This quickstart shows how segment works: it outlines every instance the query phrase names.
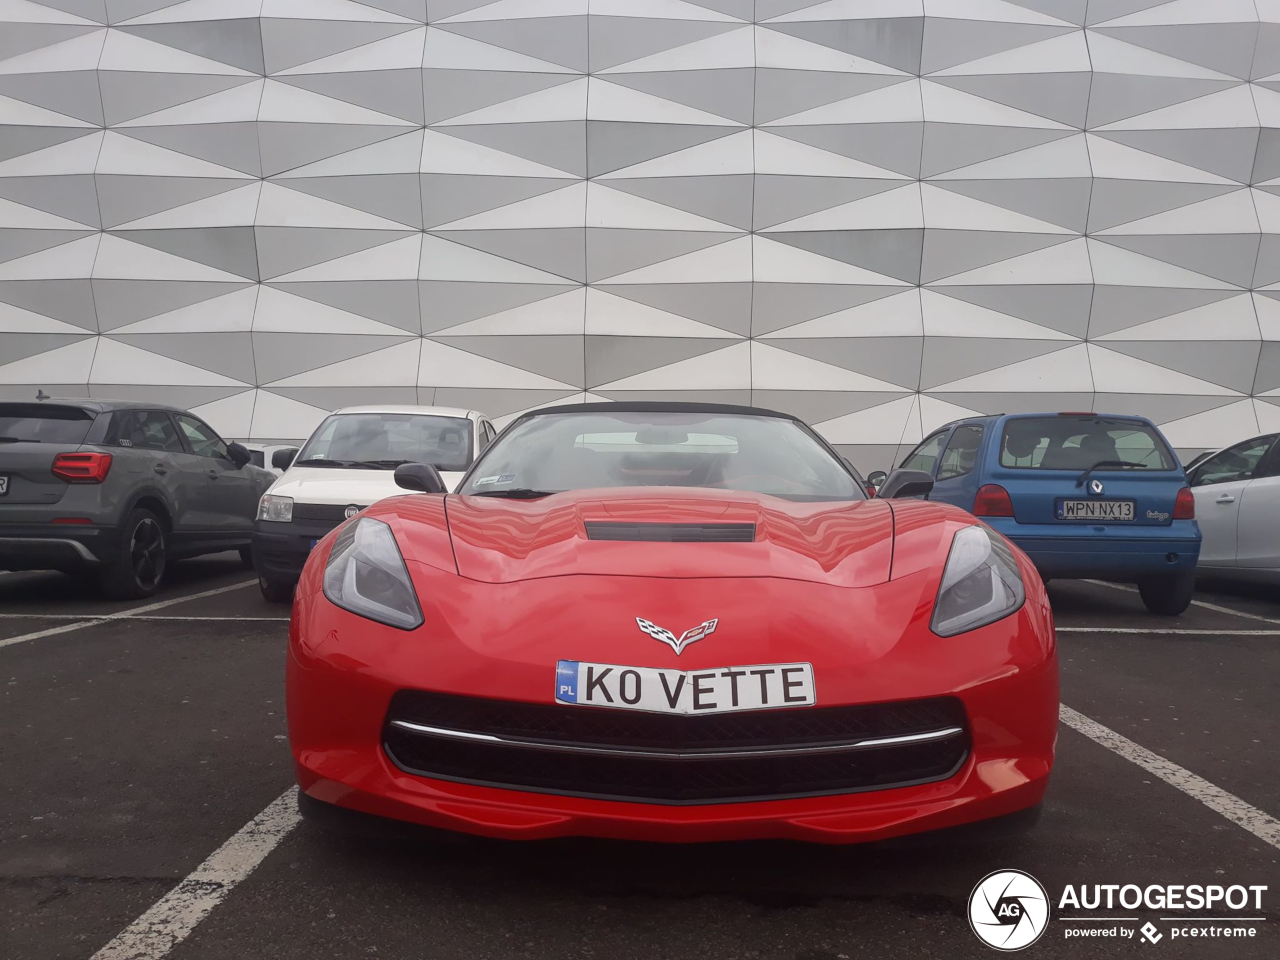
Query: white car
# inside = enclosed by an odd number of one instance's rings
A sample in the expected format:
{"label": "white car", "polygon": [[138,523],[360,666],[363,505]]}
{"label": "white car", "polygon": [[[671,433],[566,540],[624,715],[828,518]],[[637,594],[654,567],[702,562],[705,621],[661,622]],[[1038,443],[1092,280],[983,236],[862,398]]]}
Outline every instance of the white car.
{"label": "white car", "polygon": [[1271,434],[1246,441],[1220,451],[1199,462],[1187,475],[1196,503],[1196,516],[1203,538],[1197,574],[1260,582],[1280,583],[1280,441],[1280,435]]}
{"label": "white car", "polygon": [[410,463],[429,464],[437,469],[447,489],[452,490],[476,457],[497,436],[493,425],[480,413],[462,409],[422,406],[365,406],[340,409],[325,419],[300,451],[289,448],[275,451],[273,465],[285,471],[260,500],[252,545],[254,563],[263,597],[272,602],[288,602],[312,547],[339,523],[377,500],[406,494],[395,482],[395,467]]}

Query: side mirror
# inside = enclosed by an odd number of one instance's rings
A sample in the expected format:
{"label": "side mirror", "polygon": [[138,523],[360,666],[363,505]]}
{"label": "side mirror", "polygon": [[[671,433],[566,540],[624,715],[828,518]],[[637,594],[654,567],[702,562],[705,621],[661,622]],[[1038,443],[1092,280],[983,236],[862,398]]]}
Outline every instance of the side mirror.
{"label": "side mirror", "polygon": [[272,459],[272,467],[283,471],[289,469],[293,462],[299,452],[299,448],[281,448],[273,452]]}
{"label": "side mirror", "polygon": [[879,497],[884,498],[906,498],[927,496],[931,491],[934,485],[934,481],[931,475],[922,471],[901,469],[888,476],[879,490]]}
{"label": "side mirror", "polygon": [[237,442],[232,442],[227,444],[227,452],[231,460],[235,465],[239,470],[252,461],[252,455],[248,448]]}
{"label": "side mirror", "polygon": [[867,476],[867,482],[878,490],[883,487],[888,477],[885,471],[878,470],[871,473]]}
{"label": "side mirror", "polygon": [[410,463],[401,465],[395,469],[394,478],[397,485],[402,488],[417,492],[432,494],[443,494],[449,492],[437,468],[429,464],[419,463]]}

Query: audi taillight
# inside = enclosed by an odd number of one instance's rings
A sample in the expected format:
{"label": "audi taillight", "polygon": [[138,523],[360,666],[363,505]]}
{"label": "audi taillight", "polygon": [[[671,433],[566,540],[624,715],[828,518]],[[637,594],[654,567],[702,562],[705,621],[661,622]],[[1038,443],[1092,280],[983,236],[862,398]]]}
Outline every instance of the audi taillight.
{"label": "audi taillight", "polygon": [[995,484],[987,484],[980,488],[976,495],[973,510],[974,516],[985,517],[1014,517],[1014,512],[1012,502],[1008,491],[1002,486]]}
{"label": "audi taillight", "polygon": [[52,468],[52,474],[69,483],[101,483],[105,481],[112,465],[113,458],[111,454],[95,453],[62,453],[55,457]]}
{"label": "audi taillight", "polygon": [[1173,513],[1173,520],[1195,520],[1195,501],[1191,489],[1183,486],[1178,492]]}

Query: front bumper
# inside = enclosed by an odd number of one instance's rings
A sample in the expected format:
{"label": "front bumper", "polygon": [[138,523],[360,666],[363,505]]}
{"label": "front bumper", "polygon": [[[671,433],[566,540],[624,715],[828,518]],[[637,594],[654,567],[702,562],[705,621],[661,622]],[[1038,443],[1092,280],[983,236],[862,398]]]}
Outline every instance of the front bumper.
{"label": "front bumper", "polygon": [[116,528],[87,525],[59,524],[4,524],[0,529],[0,570],[16,571],[53,570],[72,572],[96,568],[111,560],[118,550],[119,533]]}
{"label": "front bumper", "polygon": [[338,525],[341,520],[303,520],[286,523],[256,520],[251,543],[255,571],[271,581],[291,584],[297,582],[314,545]]}
{"label": "front bumper", "polygon": [[1120,580],[1136,580],[1154,576],[1171,575],[1195,570],[1200,552],[1201,538],[1196,521],[1175,521],[1166,527],[1136,527],[1120,532],[1113,526],[1091,525],[1065,528],[1060,524],[1019,524],[1011,518],[984,518],[984,522],[1002,534],[1025,552],[1043,576],[1064,578],[1089,577]]}
{"label": "front bumper", "polygon": [[[298,783],[308,798],[348,809],[436,828],[508,839],[578,836],[669,842],[783,838],[832,843],[871,841],[1002,817],[1040,805],[1047,787],[1057,735],[1058,672],[1051,617],[1039,585],[1028,584],[1028,605],[1011,617],[948,642],[919,632],[915,617],[924,577],[909,577],[868,589],[864,644],[847,643],[849,656],[832,656],[841,634],[831,632],[837,620],[848,637],[848,615],[833,602],[851,593],[824,585],[734,580],[627,582],[616,578],[572,577],[505,585],[478,584],[410,562],[427,619],[422,629],[407,632],[384,627],[337,609],[318,593],[310,567],[296,596],[287,667],[289,730]],[[727,610],[735,597],[745,624],[758,615],[796,630],[787,659],[813,662],[821,704],[883,703],[935,696],[956,696],[963,704],[970,746],[958,770],[932,782],[838,794],[681,805],[597,798],[444,780],[410,774],[393,763],[382,744],[388,710],[398,690],[429,689],[526,703],[551,702],[556,654],[578,656],[584,598],[620,587],[642,605],[647,590],[698,597],[700,603]],[[710,640],[683,653],[680,667],[706,668],[717,657],[728,663],[762,663],[777,659],[777,641],[766,636],[725,649]],[[670,666],[671,653],[637,631],[611,640],[614,664],[647,658]],[[527,611],[526,594],[538,596],[542,622],[531,637],[527,615],[512,633],[502,618]],[[939,644],[938,652],[922,658],[919,643]],[[727,614],[720,627],[727,637],[738,625]],[[778,597],[789,596],[791,610],[779,615]]]}

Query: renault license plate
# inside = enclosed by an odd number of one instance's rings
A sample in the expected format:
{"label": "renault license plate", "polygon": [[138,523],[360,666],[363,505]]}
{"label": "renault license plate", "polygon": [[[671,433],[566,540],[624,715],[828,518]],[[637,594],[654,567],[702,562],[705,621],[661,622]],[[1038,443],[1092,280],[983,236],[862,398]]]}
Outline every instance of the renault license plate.
{"label": "renault license plate", "polygon": [[1119,500],[1064,500],[1059,502],[1057,516],[1061,520],[1078,520],[1108,522],[1126,522],[1133,521],[1135,516],[1135,501]]}
{"label": "renault license plate", "polygon": [[561,660],[557,665],[555,698],[559,703],[675,714],[707,714],[776,708],[812,706],[816,703],[813,669],[809,663],[764,664],[690,671]]}

